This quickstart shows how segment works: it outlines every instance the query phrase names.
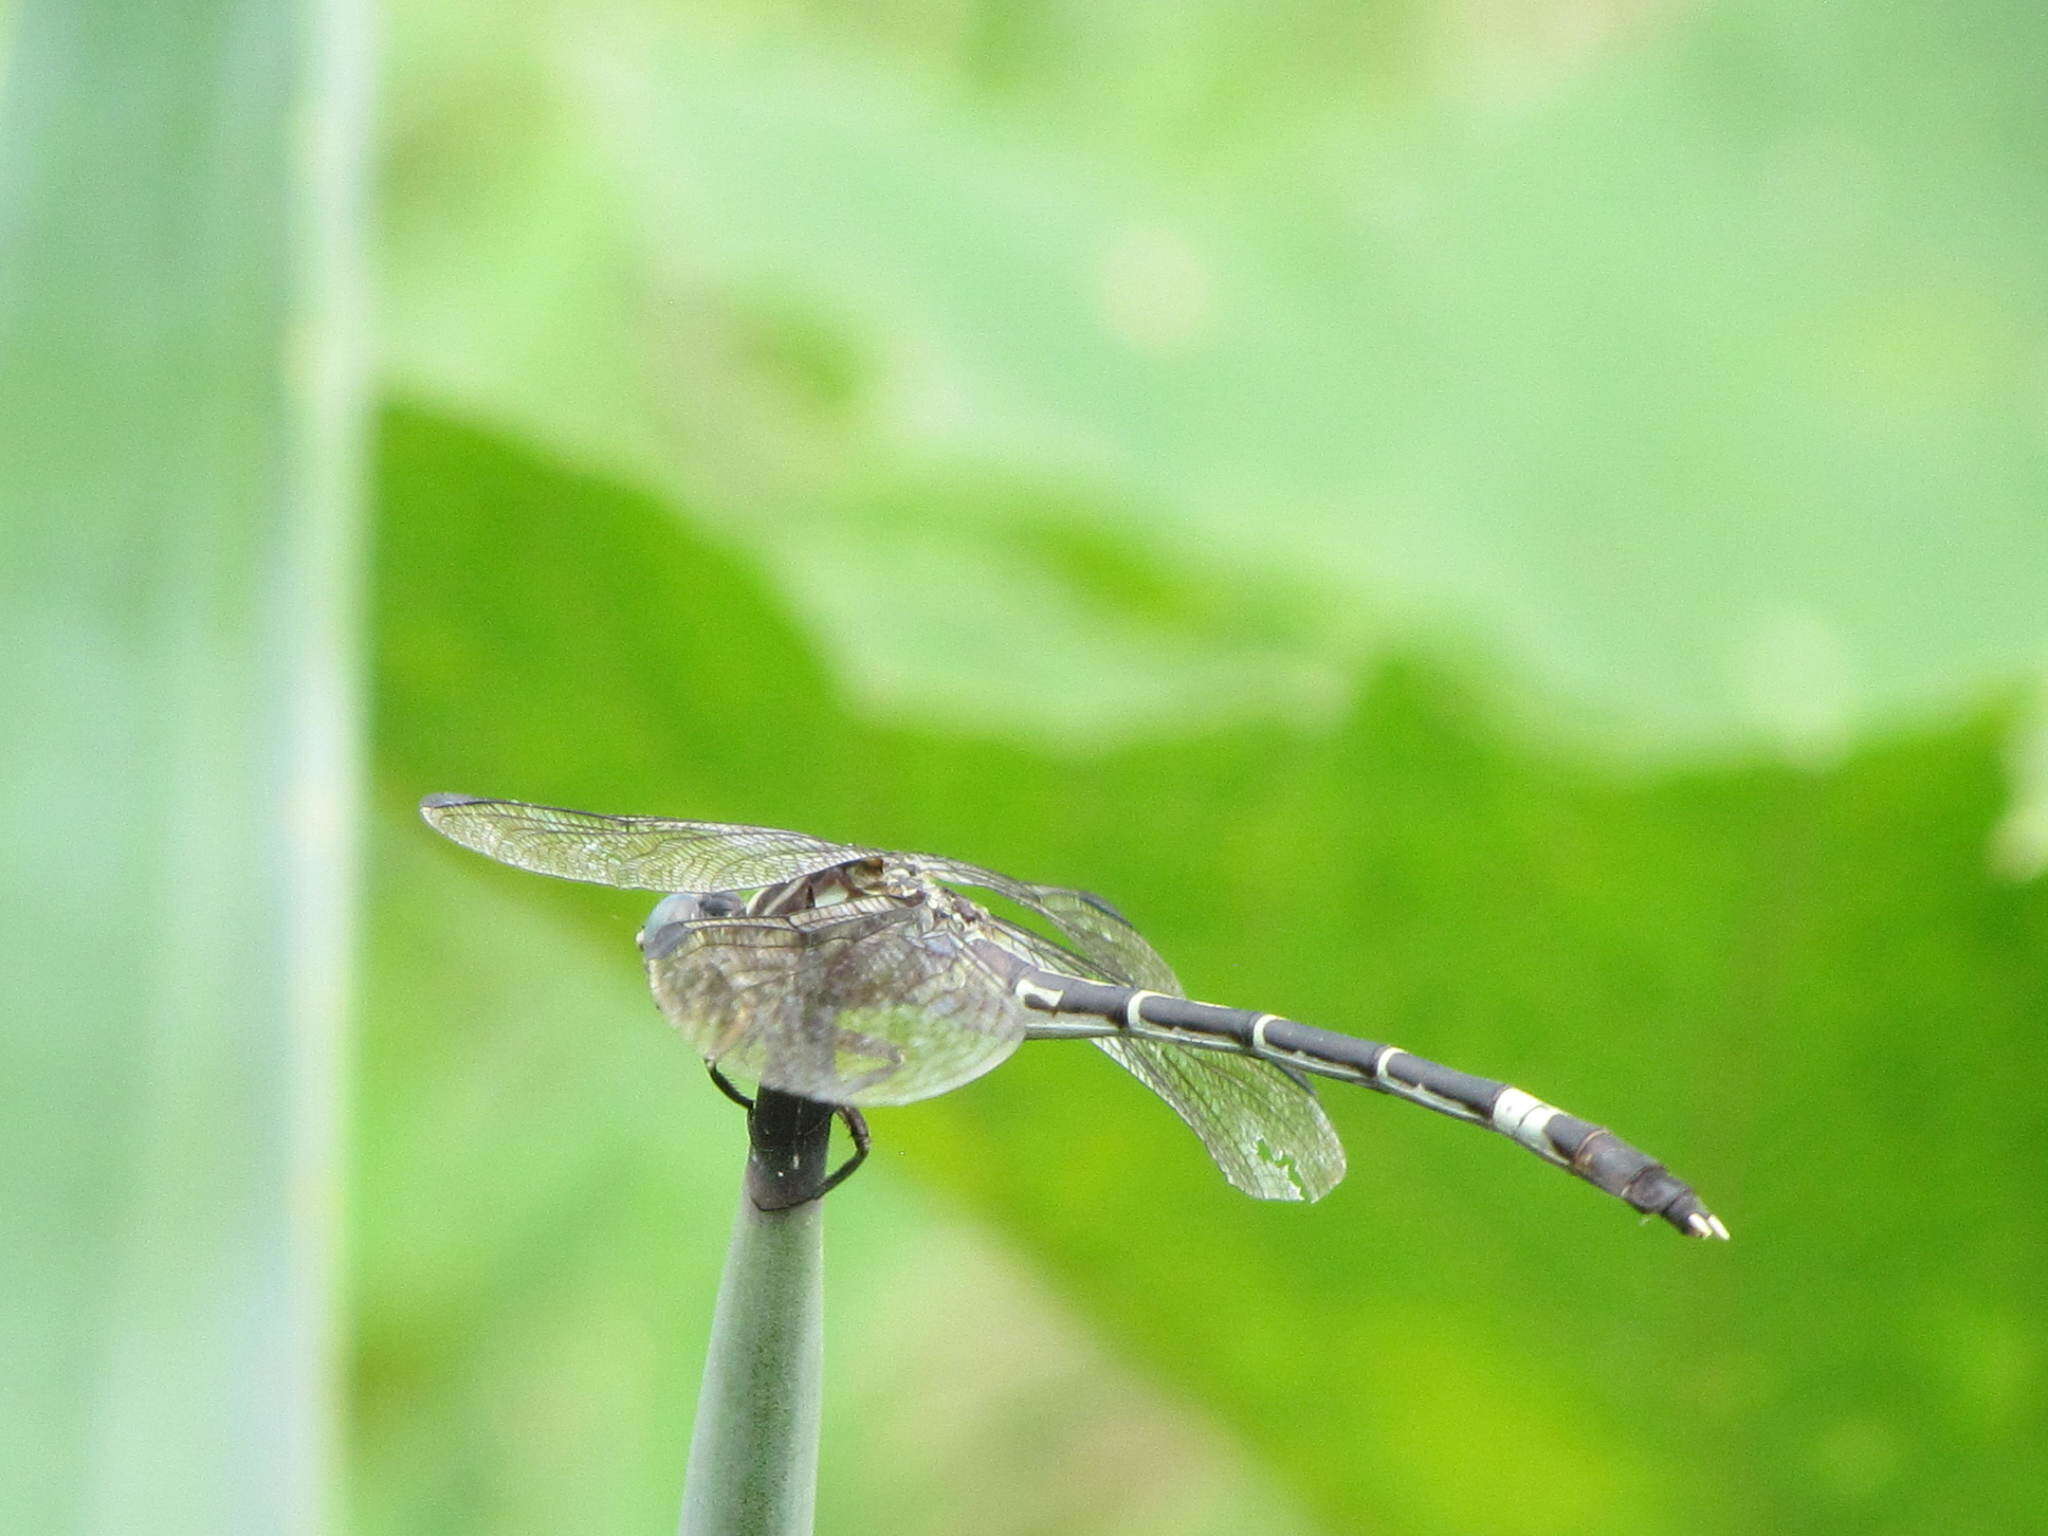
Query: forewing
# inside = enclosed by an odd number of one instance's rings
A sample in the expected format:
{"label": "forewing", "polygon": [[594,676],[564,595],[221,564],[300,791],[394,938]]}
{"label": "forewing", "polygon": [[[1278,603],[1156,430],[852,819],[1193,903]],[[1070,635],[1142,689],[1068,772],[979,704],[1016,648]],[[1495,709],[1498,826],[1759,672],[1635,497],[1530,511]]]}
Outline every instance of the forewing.
{"label": "forewing", "polygon": [[1008,1057],[1023,1039],[1030,1013],[972,952],[966,930],[929,909],[875,898],[768,918],[717,919],[677,924],[648,937],[650,981],[664,1014],[709,1062],[783,1092],[834,1104],[877,1105],[908,1103],[940,1094],[982,1075]]}
{"label": "forewing", "polygon": [[1342,1145],[1312,1091],[1271,1064],[1254,1057],[1142,1038],[1107,1036],[1094,1043],[1164,1100],[1199,1137],[1232,1185],[1257,1199],[1317,1200],[1341,1181],[1347,1168]]}
{"label": "forewing", "polygon": [[802,833],[754,826],[602,814],[519,802],[433,794],[421,802],[422,817],[443,836],[498,861],[537,873],[606,885],[670,892],[746,890],[795,878],[869,855],[874,849],[825,841]]}
{"label": "forewing", "polygon": [[1075,951],[1092,963],[1097,978],[1172,995],[1181,995],[1180,984],[1166,961],[1111,904],[1090,892],[1017,880],[999,872],[961,862],[918,855],[914,859],[937,877],[991,890],[1046,919]]}

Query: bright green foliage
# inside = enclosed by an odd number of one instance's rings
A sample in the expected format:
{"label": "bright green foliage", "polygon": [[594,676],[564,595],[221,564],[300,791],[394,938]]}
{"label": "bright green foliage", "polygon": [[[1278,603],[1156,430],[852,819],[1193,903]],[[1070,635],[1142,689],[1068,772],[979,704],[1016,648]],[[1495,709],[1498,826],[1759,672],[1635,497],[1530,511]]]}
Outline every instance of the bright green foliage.
{"label": "bright green foliage", "polygon": [[[1546,730],[1570,713],[1658,755],[1765,740],[1824,757],[1861,731],[2039,666],[2048,562],[2040,340],[2048,282],[2048,123],[2033,62],[2048,52],[2048,11],[1977,1],[1517,5],[1203,1],[1121,8],[917,0],[824,15],[745,0],[437,0],[396,17],[402,63],[389,224],[390,360],[406,385],[717,510],[868,698],[939,709],[1020,740],[1050,722],[1128,738],[1221,716],[1331,721],[1358,648],[1475,637]],[[1136,565],[1226,582],[1230,597],[1197,626],[1157,629],[1092,596],[1016,515],[1127,541]],[[1004,637],[1040,625],[1027,660]]]}
{"label": "bright green foliage", "polygon": [[[1510,1077],[1668,1156],[1735,1228],[1729,1249],[1683,1244],[1485,1137],[1365,1094],[1325,1094],[1353,1152],[1348,1183],[1315,1208],[1262,1207],[1231,1192],[1173,1118],[1083,1046],[1039,1045],[958,1095],[876,1117],[882,1168],[904,1165],[986,1216],[1150,1371],[1227,1423],[1332,1530],[1633,1532],[2014,1530],[2048,1491],[2021,1451],[2043,1432],[2040,1184],[2048,1119],[2028,1087],[2048,1066],[2048,897],[1987,875],[1984,842],[2000,808],[1997,733],[1988,721],[1877,743],[1824,773],[1758,765],[1622,778],[1579,769],[1489,728],[1462,692],[1426,667],[1389,666],[1364,679],[1358,709],[1331,731],[1221,730],[1103,754],[1053,754],[865,723],[841,705],[758,586],[665,510],[466,430],[411,413],[392,421],[382,483],[380,764],[392,810],[426,788],[501,793],[608,809],[752,819],[889,845],[921,846],[1108,893],[1161,945],[1199,996],[1274,1009]],[[463,887],[516,890],[607,936],[620,1001],[578,1004],[572,1050],[601,1065],[560,1079],[538,1064],[512,1114],[543,1106],[566,1153],[597,1134],[637,1188],[661,1187],[669,1132],[626,1148],[616,1092],[698,1127],[724,1110],[681,1059],[650,1085],[616,1053],[650,1048],[627,1012],[637,898],[472,869]],[[550,1175],[531,1196],[507,1173],[496,1208],[539,1234],[590,1202]],[[835,1233],[886,1246],[887,1174],[833,1196]],[[858,1382],[887,1367],[864,1350],[862,1318],[834,1319],[832,1371]],[[570,1309],[626,1282],[542,1262]],[[707,1276],[722,1223],[722,1192],[689,1239]],[[667,1328],[634,1338],[674,1387]],[[371,1262],[392,1264],[397,1236],[370,1218]],[[743,1142],[731,1119],[720,1176],[736,1173]],[[370,1402],[398,1389],[371,1355]],[[420,1347],[387,1317],[381,1351]],[[669,1250],[676,1226],[620,1237]],[[648,1505],[675,1468],[647,1461]]]}

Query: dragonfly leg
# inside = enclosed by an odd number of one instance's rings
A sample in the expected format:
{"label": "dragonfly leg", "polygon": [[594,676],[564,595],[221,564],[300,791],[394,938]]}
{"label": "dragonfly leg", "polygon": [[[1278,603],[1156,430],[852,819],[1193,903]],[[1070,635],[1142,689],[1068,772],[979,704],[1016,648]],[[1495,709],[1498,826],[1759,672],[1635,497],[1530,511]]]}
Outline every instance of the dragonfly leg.
{"label": "dragonfly leg", "polygon": [[[871,1149],[872,1137],[867,1121],[858,1109],[849,1105],[826,1106],[843,1121],[854,1144],[854,1150],[845,1163],[819,1183],[815,1189],[803,1198],[807,1200],[820,1198],[846,1180],[866,1159]],[[707,1063],[707,1071],[713,1082],[725,1096],[752,1113],[757,1102],[740,1092],[715,1063]]]}
{"label": "dragonfly leg", "polygon": [[723,1073],[716,1063],[706,1063],[708,1073],[715,1086],[729,1099],[750,1112],[754,1107],[755,1101],[741,1093]]}
{"label": "dragonfly leg", "polygon": [[871,1133],[865,1118],[858,1109],[848,1105],[835,1106],[835,1111],[843,1121],[854,1144],[854,1150],[845,1163],[826,1178],[816,1191],[816,1197],[821,1197],[847,1179],[866,1159],[871,1149]]}

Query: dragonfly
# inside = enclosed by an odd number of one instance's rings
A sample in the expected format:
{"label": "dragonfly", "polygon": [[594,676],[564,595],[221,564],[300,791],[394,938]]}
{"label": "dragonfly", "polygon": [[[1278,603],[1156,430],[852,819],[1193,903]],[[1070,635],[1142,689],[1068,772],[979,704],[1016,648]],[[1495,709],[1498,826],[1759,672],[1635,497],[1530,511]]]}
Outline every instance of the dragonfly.
{"label": "dragonfly", "polygon": [[[1087,1038],[1171,1107],[1201,1141],[1230,1184],[1259,1199],[1317,1200],[1344,1177],[1345,1152],[1315,1093],[1312,1078],[1354,1084],[1490,1130],[1688,1236],[1727,1240],[1728,1226],[1660,1162],[1605,1129],[1504,1082],[1466,1073],[1405,1050],[1277,1016],[1188,999],[1170,966],[1115,906],[1086,890],[1032,882],[951,858],[846,843],[760,826],[583,811],[508,800],[436,793],[420,804],[426,823],[454,842],[508,865],[558,878],[663,893],[637,937],[657,1006],[731,1094],[730,1075],[844,1112],[864,1153],[863,1107],[907,1104],[945,1093],[992,1070],[1028,1040]],[[965,891],[988,892],[1036,923],[1006,918]]]}

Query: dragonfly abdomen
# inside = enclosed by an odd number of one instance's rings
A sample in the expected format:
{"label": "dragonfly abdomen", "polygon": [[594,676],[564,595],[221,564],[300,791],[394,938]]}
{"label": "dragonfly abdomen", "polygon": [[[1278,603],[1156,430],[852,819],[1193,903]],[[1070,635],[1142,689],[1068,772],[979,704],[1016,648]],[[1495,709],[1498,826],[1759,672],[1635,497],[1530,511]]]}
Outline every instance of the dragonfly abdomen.
{"label": "dragonfly abdomen", "polygon": [[1275,1015],[1225,1007],[1147,990],[1090,981],[1033,968],[1018,975],[1012,984],[1020,1001],[1041,1013],[1087,1016],[1107,1027],[1045,1033],[1117,1033],[1241,1051],[1283,1068],[1351,1082],[1493,1130],[1645,1214],[1659,1216],[1687,1235],[1726,1239],[1728,1230],[1666,1166],[1597,1124],[1569,1114],[1505,1082],[1467,1073],[1393,1046],[1318,1028]]}

